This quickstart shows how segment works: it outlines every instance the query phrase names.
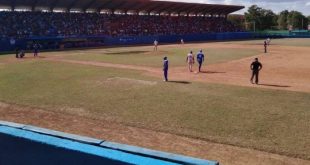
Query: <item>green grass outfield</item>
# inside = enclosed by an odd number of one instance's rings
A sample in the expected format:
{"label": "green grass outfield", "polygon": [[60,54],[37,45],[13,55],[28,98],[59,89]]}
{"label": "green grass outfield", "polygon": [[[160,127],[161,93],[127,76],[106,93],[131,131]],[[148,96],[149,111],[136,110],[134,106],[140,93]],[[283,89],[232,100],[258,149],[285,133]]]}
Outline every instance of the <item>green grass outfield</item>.
{"label": "green grass outfield", "polygon": [[310,93],[294,92],[233,86],[194,82],[186,84],[178,83],[165,83],[155,78],[144,76],[142,72],[136,71],[53,62],[38,60],[29,60],[17,63],[0,63],[0,101],[10,103],[42,108],[46,110],[82,115],[101,120],[109,120],[135,126],[198,138],[273,152],[306,159],[310,159],[310,103]]}

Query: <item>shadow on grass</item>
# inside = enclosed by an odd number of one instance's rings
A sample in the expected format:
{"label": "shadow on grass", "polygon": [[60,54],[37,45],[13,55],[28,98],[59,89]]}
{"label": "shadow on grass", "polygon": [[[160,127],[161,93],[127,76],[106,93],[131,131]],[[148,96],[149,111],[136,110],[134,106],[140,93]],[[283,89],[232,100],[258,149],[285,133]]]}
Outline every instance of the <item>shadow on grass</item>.
{"label": "shadow on grass", "polygon": [[114,52],[106,53],[104,54],[111,55],[122,55],[137,54],[143,54],[148,52],[150,51],[125,51],[121,52]]}
{"label": "shadow on grass", "polygon": [[202,71],[199,73],[210,74],[216,74],[227,73],[225,72],[212,71]]}
{"label": "shadow on grass", "polygon": [[191,84],[191,82],[185,81],[169,81],[167,82],[172,83],[185,84]]}
{"label": "shadow on grass", "polygon": [[44,56],[38,56],[36,57],[28,55],[29,56],[25,56],[22,58],[16,58],[19,59],[30,59],[43,58],[47,58]]}
{"label": "shadow on grass", "polygon": [[35,58],[47,58],[44,56],[38,56],[36,57],[32,57]]}
{"label": "shadow on grass", "polygon": [[257,85],[264,86],[277,87],[279,87],[288,88],[292,86],[283,85],[269,84],[259,84]]}

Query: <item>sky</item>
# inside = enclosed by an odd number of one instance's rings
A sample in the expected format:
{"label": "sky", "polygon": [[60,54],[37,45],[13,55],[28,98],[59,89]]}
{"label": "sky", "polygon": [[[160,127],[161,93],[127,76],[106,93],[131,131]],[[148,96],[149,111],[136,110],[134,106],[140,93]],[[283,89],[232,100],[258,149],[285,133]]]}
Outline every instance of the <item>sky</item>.
{"label": "sky", "polygon": [[171,1],[177,1],[184,2],[199,3],[218,4],[237,5],[242,5],[246,7],[246,8],[235,13],[240,14],[242,14],[246,11],[249,6],[256,4],[256,5],[265,9],[270,9],[276,13],[278,13],[284,10],[294,10],[302,12],[305,16],[310,16],[310,0],[168,0]]}

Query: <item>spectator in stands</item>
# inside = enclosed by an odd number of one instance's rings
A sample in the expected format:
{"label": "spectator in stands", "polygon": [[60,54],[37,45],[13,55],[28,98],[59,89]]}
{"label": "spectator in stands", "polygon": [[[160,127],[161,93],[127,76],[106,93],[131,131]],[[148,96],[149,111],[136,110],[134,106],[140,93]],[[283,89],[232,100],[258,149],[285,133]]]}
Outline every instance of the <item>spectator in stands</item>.
{"label": "spectator in stands", "polygon": [[98,36],[102,35],[111,36],[139,36],[162,35],[172,35],[177,34],[181,35],[188,34],[197,34],[213,32],[235,32],[241,30],[225,19],[220,17],[216,18],[204,17],[192,17],[180,16],[176,17],[170,16],[157,16],[125,15],[114,15],[94,13],[61,13],[39,12],[0,12],[0,24],[4,26],[0,26],[0,38],[12,37],[17,39],[38,36]]}

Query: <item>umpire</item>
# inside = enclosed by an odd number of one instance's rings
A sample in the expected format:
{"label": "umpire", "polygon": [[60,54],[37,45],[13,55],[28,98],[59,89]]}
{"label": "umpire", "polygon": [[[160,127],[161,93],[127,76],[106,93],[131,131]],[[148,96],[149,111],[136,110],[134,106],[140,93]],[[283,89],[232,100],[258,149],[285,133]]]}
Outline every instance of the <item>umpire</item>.
{"label": "umpire", "polygon": [[253,61],[250,67],[252,71],[252,75],[251,80],[250,80],[252,84],[254,84],[253,80],[255,76],[255,84],[258,84],[259,80],[259,72],[262,68],[263,67],[262,65],[258,60],[258,58],[255,58],[254,63]]}

